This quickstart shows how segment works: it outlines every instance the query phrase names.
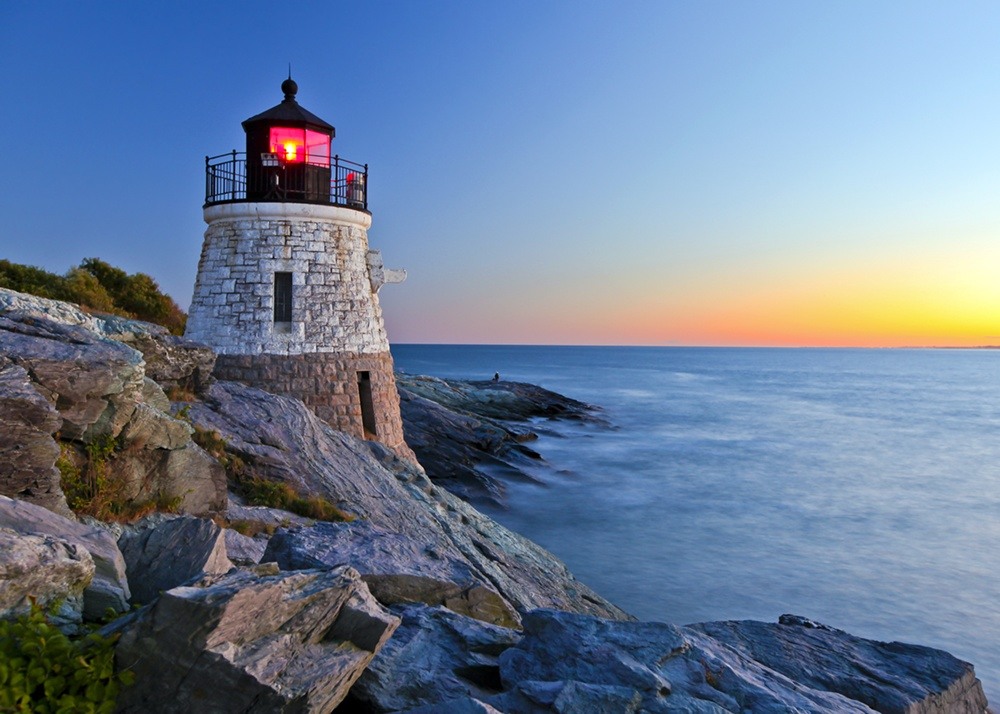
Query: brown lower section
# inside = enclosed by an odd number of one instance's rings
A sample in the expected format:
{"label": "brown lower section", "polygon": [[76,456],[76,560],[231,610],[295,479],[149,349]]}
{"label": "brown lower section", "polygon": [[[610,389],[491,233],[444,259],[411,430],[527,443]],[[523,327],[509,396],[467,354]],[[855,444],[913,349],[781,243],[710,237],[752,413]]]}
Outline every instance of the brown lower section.
{"label": "brown lower section", "polygon": [[[405,443],[391,355],[387,352],[374,354],[336,353],[315,353],[296,355],[218,355],[213,374],[219,379],[240,382],[275,393],[299,398],[320,417],[336,429],[357,437],[378,440],[403,458],[416,462],[416,457]],[[365,429],[365,422],[374,427],[374,433]]]}

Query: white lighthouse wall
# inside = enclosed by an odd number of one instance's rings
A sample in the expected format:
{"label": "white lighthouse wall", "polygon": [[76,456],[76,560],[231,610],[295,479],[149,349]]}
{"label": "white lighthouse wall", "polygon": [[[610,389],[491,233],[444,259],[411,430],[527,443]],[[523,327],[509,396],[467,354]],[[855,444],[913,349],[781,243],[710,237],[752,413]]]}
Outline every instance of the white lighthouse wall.
{"label": "white lighthouse wall", "polygon": [[[207,228],[185,336],[213,347],[219,354],[259,354],[292,355],[322,352],[369,354],[388,352],[389,348],[378,301],[369,272],[367,230],[372,220],[368,213],[335,206],[286,203],[239,203],[210,206],[204,212]],[[293,273],[292,323],[274,323],[274,272]]]}
{"label": "white lighthouse wall", "polygon": [[[213,347],[218,354],[213,375],[220,379],[234,380],[300,399],[333,427],[362,438],[377,439],[404,458],[416,460],[405,441],[390,351],[376,292],[383,282],[389,282],[376,252],[368,250],[367,231],[372,218],[366,212],[326,205],[285,203],[233,203],[205,208],[206,232],[185,336]],[[292,323],[274,321],[274,272],[292,273]]]}

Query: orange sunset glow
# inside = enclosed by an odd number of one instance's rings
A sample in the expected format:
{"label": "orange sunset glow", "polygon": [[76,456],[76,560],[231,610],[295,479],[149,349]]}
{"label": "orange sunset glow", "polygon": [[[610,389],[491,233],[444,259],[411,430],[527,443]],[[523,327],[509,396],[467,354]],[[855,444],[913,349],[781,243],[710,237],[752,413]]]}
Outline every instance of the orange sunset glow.
{"label": "orange sunset glow", "polygon": [[[930,346],[974,347],[1000,344],[1000,260],[980,261],[943,255],[931,260],[832,268],[765,288],[732,294],[673,324],[672,334],[682,343],[778,346],[839,346],[884,347]],[[664,331],[657,326],[647,322],[637,325],[652,343]]]}

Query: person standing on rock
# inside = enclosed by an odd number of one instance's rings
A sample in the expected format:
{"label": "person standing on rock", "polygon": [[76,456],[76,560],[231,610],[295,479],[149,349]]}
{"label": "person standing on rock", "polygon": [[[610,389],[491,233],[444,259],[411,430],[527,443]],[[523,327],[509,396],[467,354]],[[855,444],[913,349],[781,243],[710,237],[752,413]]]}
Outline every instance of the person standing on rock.
{"label": "person standing on rock", "polygon": [[498,371],[494,375],[493,380],[491,381],[498,382],[500,381],[500,376]]}

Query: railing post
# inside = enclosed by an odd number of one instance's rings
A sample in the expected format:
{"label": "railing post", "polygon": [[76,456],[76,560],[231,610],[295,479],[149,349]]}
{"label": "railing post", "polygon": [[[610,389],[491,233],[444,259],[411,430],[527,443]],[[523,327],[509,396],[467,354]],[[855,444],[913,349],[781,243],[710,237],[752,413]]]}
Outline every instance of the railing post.
{"label": "railing post", "polygon": [[236,158],[237,154],[236,150],[232,150],[232,159],[231,170],[232,174],[231,195],[231,200],[236,201],[237,173],[237,169]]}
{"label": "railing post", "polygon": [[367,212],[368,208],[368,199],[367,195],[368,183],[368,165],[366,162],[364,165],[364,172],[363,195],[364,198],[363,203],[364,208]]}
{"label": "railing post", "polygon": [[342,203],[340,193],[341,195],[341,184],[339,164],[339,154],[334,156],[334,170],[333,174],[334,188],[334,204],[338,205]]}

